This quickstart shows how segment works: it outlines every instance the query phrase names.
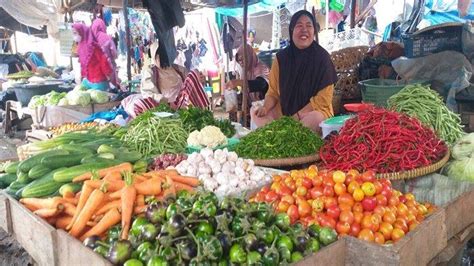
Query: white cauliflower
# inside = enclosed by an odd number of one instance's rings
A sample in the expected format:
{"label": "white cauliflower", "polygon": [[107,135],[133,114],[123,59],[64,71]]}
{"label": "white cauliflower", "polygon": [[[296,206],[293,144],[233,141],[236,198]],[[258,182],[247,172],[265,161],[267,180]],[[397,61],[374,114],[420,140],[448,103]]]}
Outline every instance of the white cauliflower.
{"label": "white cauliflower", "polygon": [[188,137],[187,139],[187,143],[189,146],[200,147],[201,147],[200,134],[201,133],[197,130],[196,130],[192,132],[191,132]]}
{"label": "white cauliflower", "polygon": [[207,126],[198,131],[192,131],[187,140],[188,144],[192,146],[203,147],[214,148],[220,145],[227,144],[227,138],[218,127],[214,126]]}

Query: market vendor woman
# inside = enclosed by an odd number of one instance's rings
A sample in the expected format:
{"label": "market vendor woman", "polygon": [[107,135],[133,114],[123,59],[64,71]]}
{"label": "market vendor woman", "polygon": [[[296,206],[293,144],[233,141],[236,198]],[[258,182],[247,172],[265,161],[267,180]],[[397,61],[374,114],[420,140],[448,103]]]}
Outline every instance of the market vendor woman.
{"label": "market vendor woman", "polygon": [[337,80],[336,72],[328,52],[315,41],[316,27],[316,22],[311,13],[303,10],[294,14],[291,20],[289,28],[290,34],[290,45],[279,53],[271,68],[269,80],[269,89],[265,96],[265,101],[263,107],[251,109],[252,120],[258,128],[283,115],[291,116],[300,121],[307,127],[316,132],[320,131],[319,123],[333,115],[332,101],[334,86]]}

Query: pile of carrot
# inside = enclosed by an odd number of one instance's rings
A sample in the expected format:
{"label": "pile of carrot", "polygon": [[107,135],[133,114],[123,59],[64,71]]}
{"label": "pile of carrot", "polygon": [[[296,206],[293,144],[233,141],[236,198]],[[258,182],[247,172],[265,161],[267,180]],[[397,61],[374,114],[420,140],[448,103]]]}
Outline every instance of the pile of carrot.
{"label": "pile of carrot", "polygon": [[66,230],[73,236],[82,240],[93,235],[103,236],[113,225],[121,223],[122,229],[121,239],[127,239],[133,215],[143,215],[146,209],[145,197],[153,196],[159,200],[164,200],[170,197],[175,197],[177,192],[181,190],[193,191],[200,183],[197,178],[178,175],[176,170],[162,170],[139,174],[132,174],[132,165],[128,163],[100,170],[95,173],[87,173],[74,178],[72,182],[83,182],[82,190],[75,194],[66,194],[61,197],[56,197],[43,199],[37,198],[24,198],[19,201],[37,215],[45,219],[56,228]]}

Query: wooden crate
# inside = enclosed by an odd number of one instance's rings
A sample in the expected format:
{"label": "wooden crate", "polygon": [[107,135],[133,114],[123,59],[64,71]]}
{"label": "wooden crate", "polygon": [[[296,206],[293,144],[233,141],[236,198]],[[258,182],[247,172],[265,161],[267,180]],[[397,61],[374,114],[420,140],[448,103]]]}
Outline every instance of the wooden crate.
{"label": "wooden crate", "polygon": [[446,223],[447,239],[450,239],[459,233],[474,222],[474,189],[463,194],[452,201],[444,207],[446,214]]}
{"label": "wooden crate", "polygon": [[299,266],[303,266],[324,265],[329,265],[334,266],[345,265],[346,255],[347,251],[346,244],[346,239],[342,238],[328,246],[323,248],[318,252],[313,255],[306,258],[300,262],[295,265]]}
{"label": "wooden crate", "polygon": [[18,242],[30,255],[38,265],[46,265],[44,266],[58,265],[56,257],[57,244],[56,229],[54,228],[45,221],[31,212],[20,203],[9,196],[8,199],[10,204],[11,220],[12,230],[13,236]]}
{"label": "wooden crate", "polygon": [[81,266],[79,265],[89,266],[93,265],[96,266],[100,266],[111,265],[109,262],[93,251],[85,246],[78,240],[71,236],[66,232],[62,230],[57,230],[57,244],[56,249],[57,259],[58,265],[74,265]]}
{"label": "wooden crate", "polygon": [[0,228],[1,228],[8,233],[12,233],[11,218],[10,212],[9,201],[5,193],[4,192],[0,192]]}
{"label": "wooden crate", "polygon": [[380,245],[360,240],[353,237],[346,237],[346,243],[347,247],[346,254],[346,265],[426,265],[441,251],[445,248],[447,244],[445,220],[445,213],[444,209],[439,209],[430,216],[424,221],[413,231],[408,234],[394,245]]}

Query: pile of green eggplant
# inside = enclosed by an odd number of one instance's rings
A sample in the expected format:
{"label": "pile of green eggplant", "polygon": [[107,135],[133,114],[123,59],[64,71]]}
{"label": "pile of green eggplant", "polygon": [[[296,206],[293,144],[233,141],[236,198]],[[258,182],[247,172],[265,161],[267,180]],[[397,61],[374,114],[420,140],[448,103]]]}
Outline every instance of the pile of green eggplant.
{"label": "pile of green eggplant", "polygon": [[239,198],[225,198],[219,202],[215,194],[211,192],[191,193],[183,190],[179,192],[176,199],[169,199],[165,201],[149,203],[145,216],[136,217],[130,229],[127,239],[120,239],[121,229],[119,225],[111,228],[103,239],[98,236],[92,236],[84,240],[84,244],[109,260],[113,264],[130,266],[187,265],[285,265],[299,261],[306,256],[318,251],[322,247],[333,243],[337,238],[336,232],[330,228],[322,228],[316,225],[305,228],[299,224],[291,225],[290,219],[286,213],[275,214],[270,204],[262,203],[250,203]]}
{"label": "pile of green eggplant", "polygon": [[[55,139],[43,141],[49,144],[42,143],[34,143],[35,146],[43,148],[34,155],[22,161],[9,163],[4,166],[4,174],[0,175],[0,188],[4,188],[7,193],[16,198],[42,197],[46,197],[58,195],[67,191],[77,192],[82,186],[72,183],[73,178],[84,173],[109,167],[125,162],[134,163],[137,171],[146,170],[147,163],[141,160],[142,156],[140,153],[128,150],[121,146],[121,141],[108,137],[102,136],[87,134],[80,136],[81,133],[71,133],[65,134]],[[69,142],[64,141],[74,139]]]}

